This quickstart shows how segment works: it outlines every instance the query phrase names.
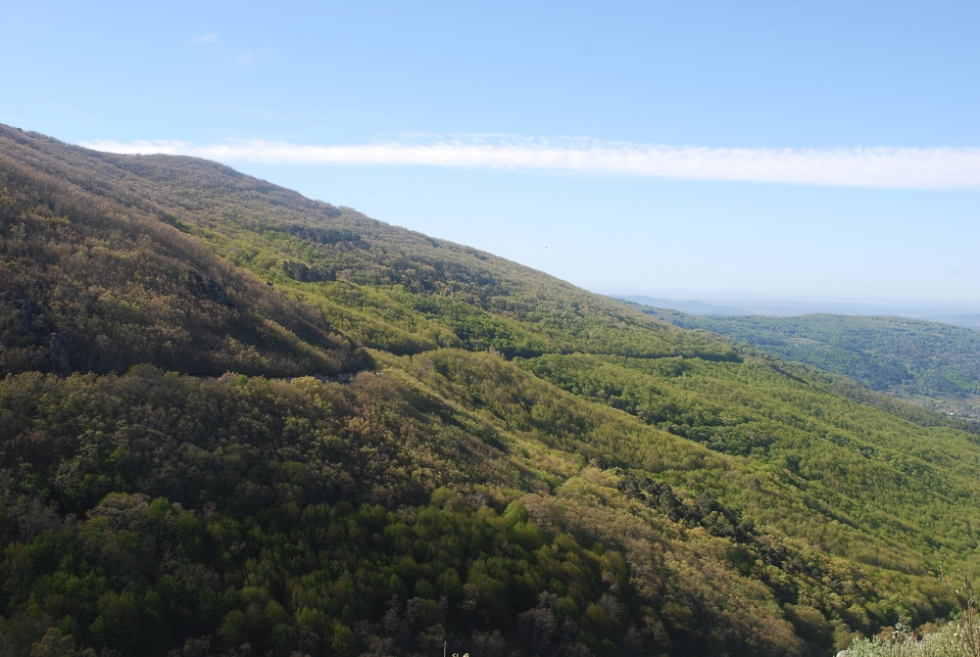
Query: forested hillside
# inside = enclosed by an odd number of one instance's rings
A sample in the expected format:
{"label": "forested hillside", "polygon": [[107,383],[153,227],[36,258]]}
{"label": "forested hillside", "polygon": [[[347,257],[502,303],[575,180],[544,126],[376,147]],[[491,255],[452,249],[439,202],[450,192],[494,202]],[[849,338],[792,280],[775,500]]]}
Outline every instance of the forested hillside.
{"label": "forested hillside", "polygon": [[843,377],[754,355],[754,349],[666,324],[630,307],[485,253],[399,229],[194,158],[109,156],[3,126],[0,130],[0,369],[0,652],[12,655],[439,655],[443,649],[475,657],[512,655],[824,655],[895,624],[918,626],[954,612],[962,601],[936,575],[971,564],[980,539],[980,436],[950,418],[861,389]]}
{"label": "forested hillside", "polygon": [[699,316],[669,310],[641,307],[648,314],[684,328],[701,328],[728,336],[783,359],[797,361],[853,378],[865,387],[916,402],[944,413],[980,420],[980,331],[939,323],[896,317],[874,317],[816,314],[794,317],[735,316],[731,317]]}

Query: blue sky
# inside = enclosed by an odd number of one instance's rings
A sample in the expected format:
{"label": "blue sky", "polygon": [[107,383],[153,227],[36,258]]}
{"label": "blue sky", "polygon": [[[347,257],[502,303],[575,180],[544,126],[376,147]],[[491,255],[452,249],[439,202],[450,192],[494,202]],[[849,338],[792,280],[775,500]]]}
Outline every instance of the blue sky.
{"label": "blue sky", "polygon": [[596,291],[709,298],[748,296],[940,301],[980,303],[980,17],[980,3],[507,3],[243,3],[5,2],[0,121],[70,141],[120,151],[159,151],[203,155],[322,200],[353,207],[382,220],[495,252]]}

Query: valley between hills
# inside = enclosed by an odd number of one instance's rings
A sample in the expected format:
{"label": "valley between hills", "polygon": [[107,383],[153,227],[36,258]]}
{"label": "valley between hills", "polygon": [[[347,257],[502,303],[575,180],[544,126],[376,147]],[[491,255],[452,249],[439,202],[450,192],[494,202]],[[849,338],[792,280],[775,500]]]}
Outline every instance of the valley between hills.
{"label": "valley between hills", "polygon": [[813,314],[795,317],[733,316],[700,316],[669,310],[640,306],[642,311],[669,323],[685,328],[705,330],[735,339],[781,359],[800,362],[852,378],[864,387],[923,405],[944,414],[980,422],[980,331],[964,327],[902,317]]}
{"label": "valley between hills", "polygon": [[627,657],[633,655],[819,656],[895,626],[929,628],[958,611],[966,601],[942,576],[974,568],[980,543],[980,430],[976,424],[860,385],[865,382],[721,332],[688,329],[485,252],[389,225],[197,158],[103,154],[0,125],[0,653],[10,656],[419,655]]}

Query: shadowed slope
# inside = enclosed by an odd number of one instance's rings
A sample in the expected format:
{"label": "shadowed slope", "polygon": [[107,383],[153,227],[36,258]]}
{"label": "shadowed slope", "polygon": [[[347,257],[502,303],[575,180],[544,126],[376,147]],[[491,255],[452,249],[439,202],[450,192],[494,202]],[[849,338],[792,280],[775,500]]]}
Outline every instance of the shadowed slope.
{"label": "shadowed slope", "polygon": [[174,218],[147,201],[124,204],[126,193],[103,193],[118,187],[86,180],[75,182],[68,175],[82,163],[59,169],[63,162],[45,162],[48,173],[28,168],[10,156],[23,155],[24,147],[0,150],[0,303],[3,309],[0,337],[4,345],[0,371],[53,370],[63,375],[71,371],[123,372],[134,364],[152,363],[174,371],[214,375],[229,371],[268,375],[329,374],[366,367],[370,360],[314,310],[287,298],[250,273],[209,252],[198,240],[183,233]]}

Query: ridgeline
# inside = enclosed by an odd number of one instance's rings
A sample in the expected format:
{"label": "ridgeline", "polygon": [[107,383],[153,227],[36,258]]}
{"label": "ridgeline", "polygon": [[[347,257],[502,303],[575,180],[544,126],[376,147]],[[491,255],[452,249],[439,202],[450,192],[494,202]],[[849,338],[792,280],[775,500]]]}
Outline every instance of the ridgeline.
{"label": "ridgeline", "polygon": [[980,540],[980,437],[949,417],[866,390],[838,375],[765,357],[746,345],[669,325],[632,308],[489,254],[391,226],[195,158],[101,154],[12,128],[0,127],[0,439],[0,653],[14,655],[436,655],[468,652],[472,657],[521,655],[824,655],[899,622],[916,627],[952,613],[962,601],[938,579],[940,568],[968,566]]}

